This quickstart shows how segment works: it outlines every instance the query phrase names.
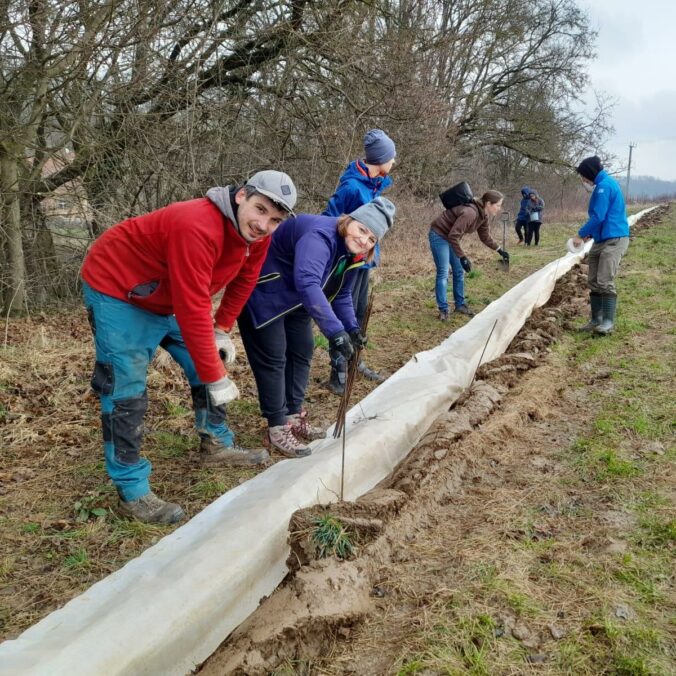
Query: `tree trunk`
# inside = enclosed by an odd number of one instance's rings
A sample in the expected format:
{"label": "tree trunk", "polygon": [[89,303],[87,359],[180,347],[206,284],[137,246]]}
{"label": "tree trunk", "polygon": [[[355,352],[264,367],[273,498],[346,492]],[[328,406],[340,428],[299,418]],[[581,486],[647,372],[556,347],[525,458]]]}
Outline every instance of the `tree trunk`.
{"label": "tree trunk", "polygon": [[17,161],[3,152],[0,156],[0,184],[2,188],[2,209],[4,225],[6,236],[7,268],[3,300],[3,314],[16,314],[22,311],[25,306],[26,296],[25,284],[26,280],[21,225],[21,216]]}

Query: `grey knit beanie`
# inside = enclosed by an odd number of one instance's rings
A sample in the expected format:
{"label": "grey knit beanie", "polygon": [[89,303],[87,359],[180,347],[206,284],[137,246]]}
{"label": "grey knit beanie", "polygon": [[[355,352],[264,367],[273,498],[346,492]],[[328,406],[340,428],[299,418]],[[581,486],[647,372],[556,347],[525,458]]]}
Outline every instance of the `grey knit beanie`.
{"label": "grey knit beanie", "polygon": [[388,198],[378,197],[373,200],[361,206],[349,214],[351,218],[367,227],[379,241],[380,241],[392,225],[395,213],[395,206]]}

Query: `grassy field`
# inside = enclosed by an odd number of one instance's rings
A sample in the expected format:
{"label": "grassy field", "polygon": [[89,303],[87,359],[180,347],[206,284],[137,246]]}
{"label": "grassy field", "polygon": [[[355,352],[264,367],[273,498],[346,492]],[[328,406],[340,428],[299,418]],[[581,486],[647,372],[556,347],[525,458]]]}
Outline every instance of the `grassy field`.
{"label": "grassy field", "polygon": [[[674,415],[676,404],[673,388],[676,361],[674,347],[676,212],[673,208],[666,221],[634,238],[618,279],[620,304],[616,333],[604,340],[569,331],[551,356],[561,378],[558,386],[578,394],[583,406],[576,414],[578,431],[564,443],[550,443],[547,451],[560,468],[536,500],[523,498],[518,509],[503,506],[504,523],[497,524],[474,543],[483,557],[452,550],[461,562],[455,572],[459,584],[444,592],[417,617],[422,628],[410,632],[395,662],[397,674],[515,674],[520,673],[650,675],[675,673],[674,612],[674,547],[676,540],[676,513],[674,509]],[[538,626],[549,641],[528,643]],[[505,630],[505,614],[516,621],[517,629]],[[518,534],[509,539],[499,537],[505,529]]]}

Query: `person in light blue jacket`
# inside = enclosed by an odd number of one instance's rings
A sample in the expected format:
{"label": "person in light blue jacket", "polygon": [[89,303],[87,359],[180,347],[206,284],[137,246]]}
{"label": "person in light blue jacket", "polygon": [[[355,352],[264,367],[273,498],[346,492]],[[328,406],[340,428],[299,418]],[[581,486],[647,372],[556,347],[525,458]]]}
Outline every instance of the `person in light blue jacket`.
{"label": "person in light blue jacket", "polygon": [[[391,138],[381,129],[372,129],[364,136],[364,158],[351,162],[339,179],[339,184],[322,215],[336,217],[350,213],[379,196],[393,184],[389,174],[395,162],[396,148]],[[367,307],[370,270],[380,263],[380,248],[377,243],[373,261],[359,269],[355,274],[353,288],[353,303],[358,323],[362,328]],[[332,367],[328,385],[329,390],[338,395],[343,395],[346,374]],[[385,379],[383,375],[368,367],[362,359],[359,365],[359,372],[370,380],[381,382]]]}
{"label": "person in light blue jacket", "polygon": [[627,250],[629,242],[629,226],[626,216],[625,202],[619,184],[604,169],[599,156],[584,158],[577,168],[586,189],[592,193],[589,201],[587,222],[581,227],[573,241],[577,246],[586,240],[593,239],[594,243],[589,253],[588,262],[588,286],[590,291],[591,319],[581,330],[606,335],[613,331],[617,304],[617,295],[614,281],[618,271],[621,258]]}

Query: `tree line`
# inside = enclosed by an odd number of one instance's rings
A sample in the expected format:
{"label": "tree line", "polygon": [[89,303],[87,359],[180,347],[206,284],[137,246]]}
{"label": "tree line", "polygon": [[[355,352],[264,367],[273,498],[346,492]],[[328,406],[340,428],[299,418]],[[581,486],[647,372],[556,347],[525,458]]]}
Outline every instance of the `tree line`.
{"label": "tree line", "polygon": [[[576,103],[587,86],[586,65],[594,53],[595,35],[584,12],[570,0],[175,0],[2,0],[0,18],[0,243],[0,300],[6,314],[74,294],[83,247],[107,227],[127,216],[202,194],[211,185],[238,182],[258,169],[274,167],[288,172],[299,186],[302,210],[321,209],[347,161],[358,155],[364,130],[380,125],[396,140],[398,151],[397,185],[403,193],[426,199],[456,179],[473,175],[496,187],[516,181],[535,166],[563,174],[584,149],[597,148],[608,128],[603,102],[593,116],[583,115]],[[59,194],[81,204],[82,233],[53,227],[46,204]],[[74,243],[71,256],[64,255],[70,237]]]}

